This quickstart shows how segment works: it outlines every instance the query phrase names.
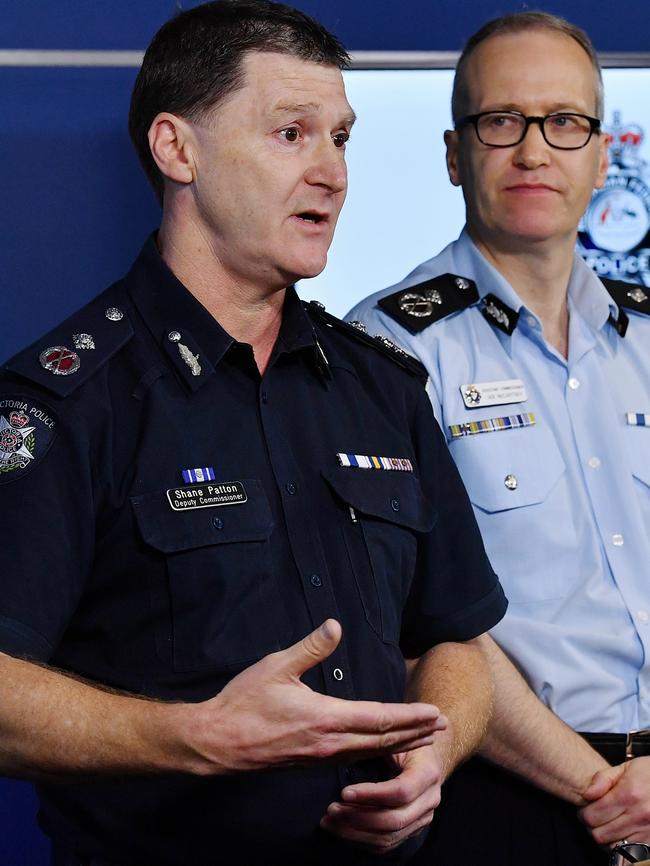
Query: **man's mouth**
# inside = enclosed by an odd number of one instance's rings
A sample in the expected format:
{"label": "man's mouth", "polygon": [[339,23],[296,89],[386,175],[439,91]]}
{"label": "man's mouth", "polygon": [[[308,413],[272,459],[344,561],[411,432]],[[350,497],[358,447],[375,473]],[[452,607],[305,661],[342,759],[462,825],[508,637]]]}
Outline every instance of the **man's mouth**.
{"label": "man's mouth", "polygon": [[306,211],[308,212],[302,212],[295,215],[298,219],[314,224],[318,224],[327,220],[327,216],[316,212]]}

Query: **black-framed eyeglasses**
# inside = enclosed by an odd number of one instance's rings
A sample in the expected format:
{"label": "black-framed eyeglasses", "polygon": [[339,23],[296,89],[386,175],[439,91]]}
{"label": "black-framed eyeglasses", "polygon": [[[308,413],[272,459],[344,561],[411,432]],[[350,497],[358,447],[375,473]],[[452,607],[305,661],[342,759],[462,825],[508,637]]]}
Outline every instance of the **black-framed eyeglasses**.
{"label": "black-framed eyeglasses", "polygon": [[650,859],[650,846],[643,843],[635,843],[621,843],[615,846],[611,851],[610,866],[621,866],[621,864],[636,863]]}
{"label": "black-framed eyeglasses", "polygon": [[531,124],[538,124],[545,141],[551,147],[564,150],[576,150],[586,146],[594,133],[601,133],[601,122],[598,118],[570,112],[561,112],[549,114],[545,116],[528,116],[516,111],[505,110],[483,112],[463,117],[456,122],[455,128],[459,129],[468,125],[472,125],[480,142],[485,145],[498,148],[511,147],[521,143],[525,137]]}

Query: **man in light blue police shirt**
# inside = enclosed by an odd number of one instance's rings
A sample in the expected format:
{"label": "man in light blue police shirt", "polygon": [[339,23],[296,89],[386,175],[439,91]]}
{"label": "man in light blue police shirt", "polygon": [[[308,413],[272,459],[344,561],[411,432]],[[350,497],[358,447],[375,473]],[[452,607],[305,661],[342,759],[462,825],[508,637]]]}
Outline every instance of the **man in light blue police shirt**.
{"label": "man in light blue police shirt", "polygon": [[[397,284],[362,301],[347,316],[401,344],[428,367],[430,399],[471,498],[488,553],[511,601],[507,616],[491,632],[544,703],[616,766],[599,771],[577,794],[540,776],[538,763],[556,764],[556,780],[568,772],[573,748],[556,750],[548,718],[533,732],[525,713],[511,704],[508,714],[512,731],[510,755],[484,752],[552,793],[583,807],[582,816],[596,842],[650,841],[650,751],[643,734],[627,735],[650,727],[650,601],[646,582],[650,553],[650,399],[647,371],[650,337],[650,300],[640,286],[599,280],[574,251],[578,223],[594,189],[606,178],[608,140],[599,127],[603,111],[601,70],[588,36],[565,21],[542,13],[519,13],[489,23],[470,39],[458,65],[452,102],[454,129],[445,133],[449,177],[466,198],[467,224],[459,239]],[[475,758],[448,785],[432,828],[432,845],[446,866],[461,862],[483,842],[494,851],[495,863],[607,863],[607,853],[595,845],[569,805]],[[497,696],[497,719],[506,717],[504,699]],[[470,814],[473,834],[460,833]]]}

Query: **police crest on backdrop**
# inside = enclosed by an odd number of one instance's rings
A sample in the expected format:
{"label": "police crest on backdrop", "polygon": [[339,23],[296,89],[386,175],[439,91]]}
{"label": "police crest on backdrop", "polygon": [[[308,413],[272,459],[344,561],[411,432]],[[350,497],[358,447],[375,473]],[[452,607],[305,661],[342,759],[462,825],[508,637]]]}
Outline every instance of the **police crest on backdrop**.
{"label": "police crest on backdrop", "polygon": [[609,152],[610,166],[604,188],[595,191],[579,226],[578,250],[588,264],[600,277],[627,281],[650,287],[650,162],[642,158],[641,147],[645,139],[644,130],[637,124],[623,122],[619,111],[614,111],[612,124],[603,128],[611,137]]}

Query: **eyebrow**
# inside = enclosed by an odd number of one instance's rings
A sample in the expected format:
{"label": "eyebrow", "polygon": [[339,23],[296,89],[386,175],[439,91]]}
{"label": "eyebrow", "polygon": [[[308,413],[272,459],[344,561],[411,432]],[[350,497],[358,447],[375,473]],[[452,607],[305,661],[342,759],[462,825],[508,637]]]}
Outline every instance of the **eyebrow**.
{"label": "eyebrow", "polygon": [[[579,108],[576,103],[556,102],[545,109],[544,115],[559,113],[578,113],[582,114],[585,110],[584,108]],[[523,113],[518,103],[499,103],[493,107],[482,109],[482,112],[514,111],[519,113]]]}
{"label": "eyebrow", "polygon": [[[323,105],[317,103],[309,102],[307,103],[279,103],[271,111],[271,115],[301,115],[318,114],[322,112]],[[356,115],[352,109],[351,111],[342,118],[341,122],[347,125],[352,126],[356,120]]]}

